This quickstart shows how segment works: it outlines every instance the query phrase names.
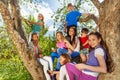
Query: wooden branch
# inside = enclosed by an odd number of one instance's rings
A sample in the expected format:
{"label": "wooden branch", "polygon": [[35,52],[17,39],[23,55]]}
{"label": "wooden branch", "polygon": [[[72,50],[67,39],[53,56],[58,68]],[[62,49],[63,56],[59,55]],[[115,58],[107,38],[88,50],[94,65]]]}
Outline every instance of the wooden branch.
{"label": "wooden branch", "polygon": [[95,15],[92,15],[88,16],[85,18],[84,19],[80,18],[79,19],[80,22],[86,22],[91,19],[95,21],[96,24],[98,24],[98,19]]}
{"label": "wooden branch", "polygon": [[22,28],[22,24],[20,12],[20,8],[18,4],[18,0],[11,0],[10,4],[11,8],[11,13],[14,23],[14,27],[20,35],[25,41],[25,42],[27,45],[28,47],[28,42],[26,41],[28,41],[26,37],[26,34],[23,27]]}
{"label": "wooden branch", "polygon": [[2,2],[6,5],[8,5],[8,0],[2,0]]}
{"label": "wooden branch", "polygon": [[101,5],[98,0],[91,0],[96,7],[98,9],[99,9]]}

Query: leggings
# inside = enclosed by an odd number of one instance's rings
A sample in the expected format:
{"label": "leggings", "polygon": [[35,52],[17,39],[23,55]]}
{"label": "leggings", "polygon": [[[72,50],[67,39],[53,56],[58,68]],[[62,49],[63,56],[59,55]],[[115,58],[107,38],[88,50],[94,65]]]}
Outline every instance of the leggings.
{"label": "leggings", "polygon": [[68,73],[68,75],[70,79],[71,80],[97,80],[97,77],[94,77],[86,74],[76,68],[75,65],[71,64],[72,63],[67,63],[66,65],[66,69]]}

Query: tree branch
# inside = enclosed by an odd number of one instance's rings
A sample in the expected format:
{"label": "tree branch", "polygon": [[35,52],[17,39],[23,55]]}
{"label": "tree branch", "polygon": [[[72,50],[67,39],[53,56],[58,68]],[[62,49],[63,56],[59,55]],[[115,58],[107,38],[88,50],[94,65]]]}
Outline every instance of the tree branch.
{"label": "tree branch", "polygon": [[6,5],[8,5],[8,0],[2,0],[2,2]]}
{"label": "tree branch", "polygon": [[96,7],[98,9],[99,9],[101,5],[98,0],[91,0]]}
{"label": "tree branch", "polygon": [[18,4],[18,0],[11,0],[10,4],[11,8],[11,13],[14,23],[14,27],[20,35],[25,41],[25,42],[27,45],[28,47],[28,42],[26,41],[28,41],[26,37],[26,34],[23,27],[22,28],[22,24],[20,12],[20,8]]}
{"label": "tree branch", "polygon": [[91,19],[95,21],[96,24],[98,24],[98,17],[94,16],[96,15],[91,15],[89,16],[88,16],[85,18],[84,19],[80,18],[79,19],[80,22],[86,22]]}

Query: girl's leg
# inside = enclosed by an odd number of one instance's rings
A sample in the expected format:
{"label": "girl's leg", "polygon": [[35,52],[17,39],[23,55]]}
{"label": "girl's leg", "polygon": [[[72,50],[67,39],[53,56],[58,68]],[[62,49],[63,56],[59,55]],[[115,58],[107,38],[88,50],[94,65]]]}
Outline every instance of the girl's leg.
{"label": "girl's leg", "polygon": [[86,55],[82,53],[81,52],[80,56],[83,63],[85,63],[87,59]]}
{"label": "girl's leg", "polygon": [[58,59],[56,66],[56,71],[59,71],[61,66],[59,58]]}
{"label": "girl's leg", "polygon": [[71,59],[72,58],[79,56],[80,56],[79,53],[80,52],[73,51],[71,55]]}
{"label": "girl's leg", "polygon": [[66,53],[67,55],[68,51],[68,50],[64,48],[62,48],[61,51],[62,54]]}
{"label": "girl's leg", "polygon": [[57,52],[52,52],[51,54],[52,62],[54,63],[55,58],[59,58],[60,57]]}
{"label": "girl's leg", "polygon": [[51,57],[47,56],[45,56],[42,58],[49,62],[50,71],[51,70],[53,70],[53,65]]}
{"label": "girl's leg", "polygon": [[70,53],[70,55],[72,59],[72,63],[77,63],[75,64],[81,63],[81,58],[79,52],[73,51],[71,55]]}
{"label": "girl's leg", "polygon": [[97,77],[92,77],[94,76],[87,75],[84,73],[83,73],[75,67],[76,66],[70,63],[67,63],[66,65],[66,69],[69,77],[70,79],[71,80],[97,80]]}
{"label": "girl's leg", "polygon": [[44,72],[47,80],[51,80],[51,77],[50,76],[47,72],[48,69],[49,71],[49,63],[45,60],[41,58],[38,58],[38,60],[43,66]]}
{"label": "girl's leg", "polygon": [[69,76],[70,80],[75,80],[76,77],[76,80],[78,80],[82,72],[78,70],[75,66],[76,65],[70,64],[72,63],[67,63],[66,65],[66,69]]}
{"label": "girl's leg", "polygon": [[67,55],[68,51],[68,50],[64,48],[59,48],[58,47],[57,52],[59,55],[66,53]]}

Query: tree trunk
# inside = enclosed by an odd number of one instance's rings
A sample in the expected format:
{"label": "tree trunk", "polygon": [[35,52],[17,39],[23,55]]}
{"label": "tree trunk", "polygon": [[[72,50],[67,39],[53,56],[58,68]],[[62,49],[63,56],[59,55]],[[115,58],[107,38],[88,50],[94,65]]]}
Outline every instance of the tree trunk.
{"label": "tree trunk", "polygon": [[[4,24],[5,22],[7,32],[14,43],[16,47],[23,62],[25,66],[33,78],[35,80],[46,80],[45,76],[44,75],[43,68],[41,64],[40,65],[38,61],[37,63],[37,61],[33,56],[31,49],[28,49],[30,48],[26,45],[28,44],[27,39],[25,35],[25,32],[23,30],[21,20],[20,14],[18,14],[14,15],[13,13],[19,13],[19,7],[18,9],[16,6],[10,6],[12,7],[16,7],[16,8],[13,9],[12,13],[12,15],[10,15],[10,13],[7,6],[9,6],[4,3],[6,2],[2,2],[5,0],[1,0],[0,3],[0,12],[4,21]],[[24,39],[25,43],[21,43],[20,40],[23,39]],[[10,16],[14,16],[14,21],[13,18]],[[14,0],[12,1],[16,1],[16,2],[18,1]],[[17,2],[16,5],[18,6]],[[16,12],[17,10],[18,12]]]}
{"label": "tree trunk", "polygon": [[[113,60],[115,68],[113,72],[112,73],[102,74],[99,76],[99,80],[120,80],[120,75],[119,77],[120,71],[120,67],[119,69],[120,63],[120,0],[105,0],[101,3],[100,4],[99,2],[100,6],[97,6],[99,13],[99,25],[100,23],[99,27],[101,28],[99,28],[101,35],[102,33],[103,38],[105,41],[109,49],[110,54]],[[95,2],[96,1],[98,0],[92,0],[93,2],[94,4]]]}

